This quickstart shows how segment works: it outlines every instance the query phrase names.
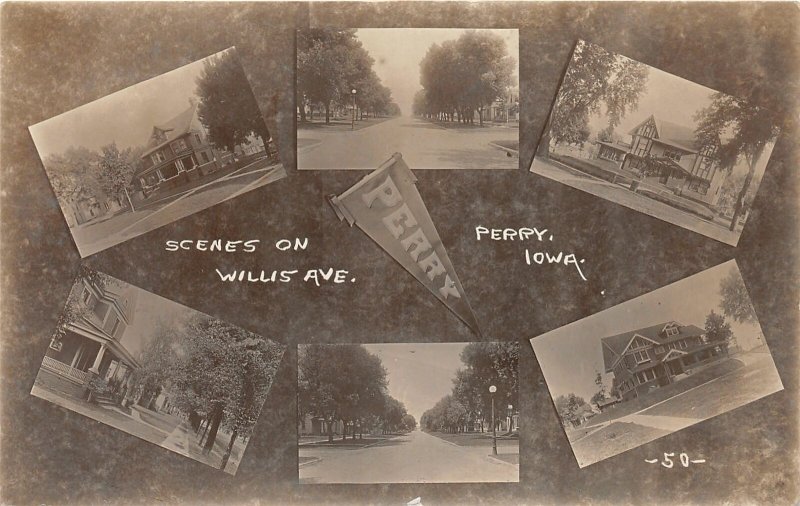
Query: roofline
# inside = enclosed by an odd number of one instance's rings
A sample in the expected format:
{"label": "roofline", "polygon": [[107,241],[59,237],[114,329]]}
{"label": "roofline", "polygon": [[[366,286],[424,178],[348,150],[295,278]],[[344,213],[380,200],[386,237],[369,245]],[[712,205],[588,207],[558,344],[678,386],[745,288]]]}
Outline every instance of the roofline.
{"label": "roofline", "polygon": [[657,345],[662,344],[655,341],[640,334],[636,331],[634,331],[634,335],[631,338],[628,343],[623,350],[618,356],[618,358],[612,366],[612,370],[625,354],[628,350],[631,344],[635,339],[637,337],[639,337]]}

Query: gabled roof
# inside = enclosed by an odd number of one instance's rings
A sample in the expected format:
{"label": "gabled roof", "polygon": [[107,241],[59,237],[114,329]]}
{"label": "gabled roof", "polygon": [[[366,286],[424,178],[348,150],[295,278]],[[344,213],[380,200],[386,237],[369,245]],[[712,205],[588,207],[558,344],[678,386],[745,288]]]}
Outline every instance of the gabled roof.
{"label": "gabled roof", "polygon": [[631,135],[644,124],[653,119],[656,129],[656,141],[693,153],[697,152],[699,148],[694,129],[690,127],[667,121],[658,119],[653,114],[635,127],[629,133]]}
{"label": "gabled roof", "polygon": [[[141,156],[144,158],[161,147],[171,142],[177,138],[198,128],[199,120],[197,117],[197,110],[199,103],[193,103],[185,110],[176,116],[161,124],[153,126],[150,139],[145,147],[145,151]],[[166,136],[166,140],[159,142],[157,140],[157,133],[162,133]]]}
{"label": "gabled roof", "polygon": [[[603,351],[604,365],[606,372],[610,372],[613,368],[618,358],[624,354],[635,336],[638,335],[659,344],[663,344],[688,337],[698,336],[705,333],[705,331],[693,325],[681,325],[676,322],[669,321],[663,323],[629,331],[619,334],[602,338],[601,340]],[[662,331],[668,323],[676,323],[679,333],[675,335],[667,337]]]}

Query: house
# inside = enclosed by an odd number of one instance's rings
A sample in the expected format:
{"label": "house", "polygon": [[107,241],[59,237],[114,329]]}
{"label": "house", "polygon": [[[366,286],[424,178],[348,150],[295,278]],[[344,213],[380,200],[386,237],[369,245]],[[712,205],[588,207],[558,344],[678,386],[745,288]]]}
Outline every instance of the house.
{"label": "house", "polygon": [[[318,436],[322,436],[327,435],[328,426],[323,418],[314,416],[310,414],[307,414],[298,420],[298,436],[309,436],[313,435]],[[336,420],[332,422],[332,434],[337,435],[343,433],[343,424],[341,420]]]}
{"label": "house", "polygon": [[633,173],[652,185],[664,187],[675,193],[703,203],[709,206],[716,206],[720,197],[721,187],[725,179],[725,172],[719,168],[719,161],[716,154],[720,144],[700,145],[693,128],[661,120],[652,115],[627,133],[631,136],[631,144],[598,142],[598,157],[620,163],[620,168]]}
{"label": "house", "polygon": [[136,304],[136,292],[131,287],[121,288],[102,286],[98,283],[83,280],[80,286],[76,306],[78,317],[75,321],[67,324],[63,335],[57,335],[52,338],[36,379],[36,384],[68,396],[86,398],[89,392],[89,383],[93,381],[105,386],[107,393],[118,403],[130,393],[132,374],[140,365],[136,358],[130,353],[123,342],[127,331],[133,320]]}
{"label": "house", "polygon": [[605,398],[596,402],[597,408],[601,413],[611,408],[622,401],[622,399],[615,397],[611,397],[609,398]]}
{"label": "house", "polygon": [[143,162],[133,175],[146,196],[159,189],[175,188],[186,184],[220,168],[231,154],[213,148],[208,139],[206,130],[200,121],[198,115],[198,103],[192,102],[189,108],[162,124],[153,126],[149,140],[141,157]]}
{"label": "house", "polygon": [[683,325],[674,321],[659,324],[602,338],[601,342],[605,371],[614,375],[612,391],[624,401],[646,394],[652,389],[667,385],[680,380],[703,367],[727,357],[727,341],[710,341],[704,330],[692,325]]}

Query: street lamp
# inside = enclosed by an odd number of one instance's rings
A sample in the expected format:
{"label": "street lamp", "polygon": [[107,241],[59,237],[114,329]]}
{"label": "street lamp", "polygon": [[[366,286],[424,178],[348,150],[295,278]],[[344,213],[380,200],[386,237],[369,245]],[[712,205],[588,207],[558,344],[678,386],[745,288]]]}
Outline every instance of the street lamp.
{"label": "street lamp", "polygon": [[352,88],[351,92],[353,101],[352,113],[352,117],[351,130],[354,130],[354,126],[356,117],[356,98],[357,90]]}
{"label": "street lamp", "polygon": [[489,389],[491,400],[491,412],[492,434],[492,449],[493,455],[497,455],[496,431],[495,416],[495,412],[494,395],[497,390],[496,385],[490,385]]}

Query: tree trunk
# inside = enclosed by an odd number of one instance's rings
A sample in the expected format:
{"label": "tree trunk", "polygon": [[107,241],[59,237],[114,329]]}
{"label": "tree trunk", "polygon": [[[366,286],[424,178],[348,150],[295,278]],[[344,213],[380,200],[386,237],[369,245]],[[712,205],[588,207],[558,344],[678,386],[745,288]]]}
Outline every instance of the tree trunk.
{"label": "tree trunk", "polygon": [[238,429],[234,429],[231,435],[231,437],[220,466],[220,469],[224,471],[226,467],[232,451],[233,446],[238,435],[237,430]]}
{"label": "tree trunk", "polygon": [[135,212],[135,209],[132,201],[128,192],[127,188],[123,188],[124,192],[129,204],[131,211],[131,212]]}
{"label": "tree trunk", "polygon": [[332,425],[333,421],[332,419],[327,421],[327,428],[328,442],[331,443],[333,442],[333,436]]}
{"label": "tree trunk", "polygon": [[328,101],[326,102],[325,103],[325,121],[326,125],[330,124],[330,102]]}
{"label": "tree trunk", "polygon": [[216,438],[217,433],[222,420],[223,412],[221,405],[216,405],[212,417],[211,425],[209,433],[207,439],[203,448],[203,453],[207,454],[210,453],[213,448]]}
{"label": "tree trunk", "polygon": [[482,127],[484,123],[483,122],[483,106],[482,106],[478,108],[479,116],[479,126],[481,126]]}
{"label": "tree trunk", "polygon": [[297,100],[300,105],[299,109],[301,122],[306,122],[307,120],[305,109],[305,102],[301,100]]}
{"label": "tree trunk", "polygon": [[737,197],[734,208],[734,212],[729,229],[729,230],[734,232],[741,213],[745,198],[749,189],[750,184],[753,178],[757,161],[760,158],[761,150],[759,150],[752,158],[752,160],[749,164],[749,169],[741,190],[740,191]]}

